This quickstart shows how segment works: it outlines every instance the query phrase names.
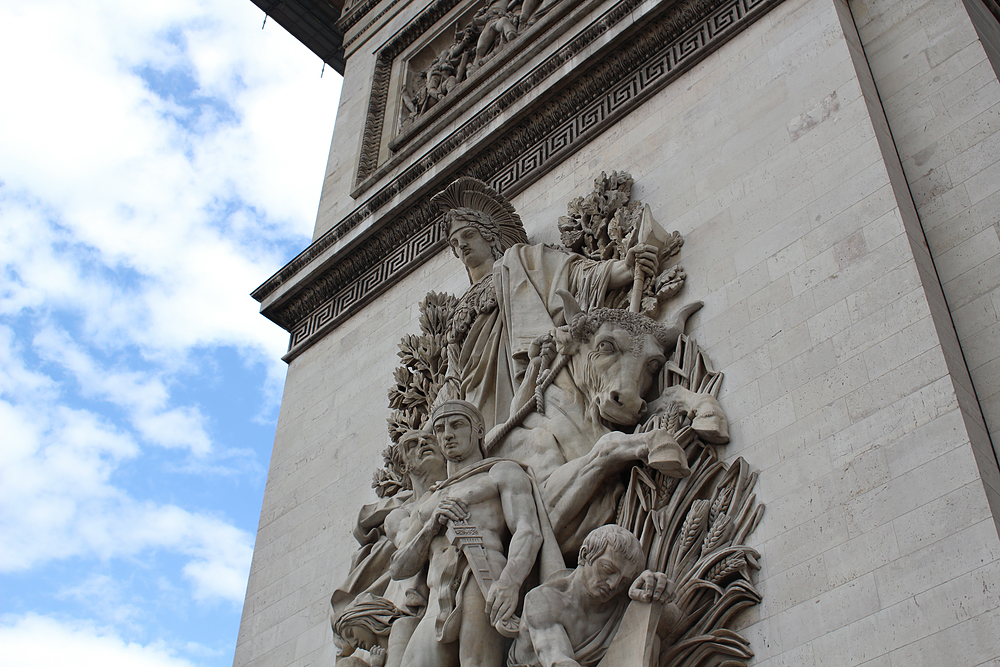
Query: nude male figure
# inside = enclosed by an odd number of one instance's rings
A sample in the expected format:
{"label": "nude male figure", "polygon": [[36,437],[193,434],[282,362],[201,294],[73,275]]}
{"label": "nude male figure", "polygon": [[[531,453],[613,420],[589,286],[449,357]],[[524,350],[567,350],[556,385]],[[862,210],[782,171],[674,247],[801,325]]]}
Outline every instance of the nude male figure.
{"label": "nude male figure", "polygon": [[[428,499],[414,510],[408,535],[394,556],[389,570],[395,580],[409,577],[426,566],[430,597],[427,611],[411,637],[403,657],[405,667],[501,667],[504,663],[504,639],[494,626],[511,618],[517,609],[520,587],[532,568],[543,539],[532,480],[519,464],[501,459],[485,459],[482,450],[484,428],[481,414],[473,404],[453,399],[438,406],[432,416],[432,426],[448,464],[448,477]],[[473,524],[482,535],[486,557],[499,575],[485,597],[468,569],[465,558],[442,532],[449,521]]]}
{"label": "nude male figure", "polygon": [[447,464],[433,434],[429,432],[418,430],[408,430],[400,436],[398,443],[413,492],[413,501],[405,504],[389,513],[384,522],[385,532],[395,543],[399,544],[399,536],[404,533],[412,512],[428,495],[432,486],[447,477]]}
{"label": "nude male figure", "polygon": [[[399,445],[413,492],[414,501],[392,511],[386,518],[384,525],[387,536],[396,544],[400,545],[407,529],[413,520],[412,514],[415,508],[430,495],[432,485],[447,478],[446,462],[433,434],[419,430],[409,430],[399,437]],[[406,646],[425,610],[428,592],[424,574],[423,570],[406,580],[390,582],[386,594],[399,608],[413,615],[405,615],[393,621],[388,639],[386,667],[401,667]]]}
{"label": "nude male figure", "polygon": [[[400,667],[403,651],[426,605],[427,589],[422,571],[407,580],[385,582],[382,577],[366,590],[348,601],[344,599],[348,592],[335,597],[331,618],[334,637],[341,659],[338,663],[364,665],[375,667]],[[408,430],[399,437],[398,446],[412,491],[411,498],[388,513],[381,523],[385,538],[394,545],[398,544],[410,521],[411,512],[424,499],[430,495],[431,486],[447,477],[446,462],[432,433],[420,430]],[[369,651],[370,660],[366,662],[352,655],[359,648]]]}
{"label": "nude male figure", "polygon": [[[643,602],[669,602],[673,595],[672,584],[664,574],[646,570],[640,575],[645,559],[639,542],[628,530],[616,525],[605,525],[594,530],[586,537],[580,550],[578,567],[554,578],[526,593],[520,634],[510,652],[509,667],[591,667],[598,664],[608,650],[631,598]],[[661,627],[672,627],[682,612],[674,605],[670,605],[661,618]]]}

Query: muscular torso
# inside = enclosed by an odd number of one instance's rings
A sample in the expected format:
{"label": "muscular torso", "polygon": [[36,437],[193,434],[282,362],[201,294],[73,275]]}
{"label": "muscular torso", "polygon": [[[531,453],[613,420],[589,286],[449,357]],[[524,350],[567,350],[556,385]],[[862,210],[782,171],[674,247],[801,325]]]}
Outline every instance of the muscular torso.
{"label": "muscular torso", "polygon": [[[420,521],[425,522],[430,519],[440,500],[450,498],[462,501],[468,509],[469,515],[467,522],[477,527],[483,539],[483,545],[491,562],[501,571],[507,560],[504,555],[510,535],[504,513],[497,481],[495,477],[502,474],[501,466],[516,465],[500,463],[489,470],[447,486],[434,493],[417,511]],[[434,587],[435,555],[452,548],[445,534],[446,527],[442,527],[442,532],[432,541],[429,555],[430,563],[429,584]]]}
{"label": "muscular torso", "polygon": [[[522,632],[515,645],[515,656],[519,663],[545,666],[562,657],[576,659],[578,651],[610,622],[618,609],[618,602],[613,600],[603,605],[586,605],[579,595],[572,590],[570,577],[556,579],[529,592],[525,602],[525,613],[522,623]],[[533,641],[540,642],[549,649],[548,654],[544,651],[536,652]],[[569,655],[564,655],[561,649],[573,652]]]}

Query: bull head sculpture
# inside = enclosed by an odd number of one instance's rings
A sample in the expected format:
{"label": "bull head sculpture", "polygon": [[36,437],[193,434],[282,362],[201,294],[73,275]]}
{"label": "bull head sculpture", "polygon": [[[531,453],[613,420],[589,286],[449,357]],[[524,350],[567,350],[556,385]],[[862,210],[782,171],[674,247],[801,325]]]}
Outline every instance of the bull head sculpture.
{"label": "bull head sculpture", "polygon": [[603,308],[583,312],[575,298],[563,289],[558,293],[563,300],[566,325],[556,330],[556,346],[559,352],[570,357],[570,368],[576,383],[583,394],[592,417],[612,425],[630,426],[639,422],[648,408],[645,400],[670,352],[683,332],[687,318],[704,305],[700,301],[689,304],[680,310],[669,325],[663,325],[645,316],[624,310]]}

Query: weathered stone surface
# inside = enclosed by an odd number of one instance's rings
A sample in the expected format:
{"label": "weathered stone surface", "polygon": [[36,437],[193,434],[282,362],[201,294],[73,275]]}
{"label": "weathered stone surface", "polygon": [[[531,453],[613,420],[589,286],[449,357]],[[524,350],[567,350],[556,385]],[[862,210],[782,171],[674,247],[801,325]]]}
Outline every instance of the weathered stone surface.
{"label": "weathered stone surface", "polygon": [[[718,397],[728,419],[727,462],[742,456],[760,475],[755,494],[769,508],[747,543],[761,556],[755,585],[763,601],[735,619],[758,665],[990,664],[1000,658],[997,632],[1000,477],[991,438],[1000,414],[1000,383],[994,382],[1000,301],[995,210],[999,86],[961,2],[785,0],[512,198],[531,243],[558,243],[567,202],[588,194],[595,174],[623,168],[634,176],[633,197],[650,205],[658,220],[684,237],[685,292],[705,305],[690,318],[688,332],[727,377]],[[346,577],[356,545],[350,537],[358,505],[376,500],[368,481],[385,445],[385,388],[396,366],[399,337],[419,331],[417,306],[429,290],[462,295],[470,285],[467,273],[447,252],[437,253],[290,362],[236,658],[236,665],[334,664],[336,651],[329,626],[329,597]],[[351,200],[375,57],[367,47],[351,54],[317,227],[317,237],[365,202]],[[382,43],[423,8],[398,2],[366,43]],[[415,202],[443,167],[433,167],[391,200]],[[329,248],[332,255],[365,235],[363,224]],[[447,129],[454,130],[494,99],[491,93]]]}

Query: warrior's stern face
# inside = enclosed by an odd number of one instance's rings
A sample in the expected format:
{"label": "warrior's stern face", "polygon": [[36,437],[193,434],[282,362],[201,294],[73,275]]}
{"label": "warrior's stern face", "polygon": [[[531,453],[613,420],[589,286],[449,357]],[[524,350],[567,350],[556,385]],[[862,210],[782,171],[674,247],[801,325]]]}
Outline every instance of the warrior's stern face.
{"label": "warrior's stern face", "polygon": [[439,444],[446,458],[450,461],[462,461],[468,458],[478,447],[478,434],[467,417],[460,414],[452,414],[442,416],[435,420],[433,427]]}

